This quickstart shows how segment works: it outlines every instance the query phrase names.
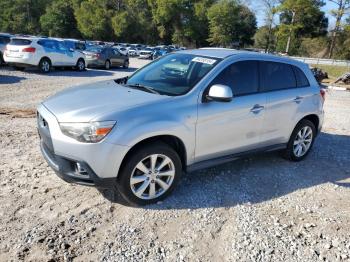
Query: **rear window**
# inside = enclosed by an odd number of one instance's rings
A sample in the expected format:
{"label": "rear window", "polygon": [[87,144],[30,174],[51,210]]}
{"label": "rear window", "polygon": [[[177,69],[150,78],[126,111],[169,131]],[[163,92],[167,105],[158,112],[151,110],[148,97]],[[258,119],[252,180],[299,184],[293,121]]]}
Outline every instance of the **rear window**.
{"label": "rear window", "polygon": [[261,84],[261,91],[272,91],[292,88],[296,88],[297,84],[296,83],[296,79],[291,65],[282,63],[274,62],[261,62],[260,74]]}
{"label": "rear window", "polygon": [[293,66],[293,68],[295,75],[297,83],[297,87],[306,87],[310,86],[309,82],[307,78],[303,72],[302,70],[295,66]]}
{"label": "rear window", "polygon": [[0,44],[8,44],[10,41],[10,37],[8,36],[0,36]]}
{"label": "rear window", "polygon": [[33,42],[31,40],[25,39],[16,38],[12,38],[10,42],[11,45],[29,45]]}

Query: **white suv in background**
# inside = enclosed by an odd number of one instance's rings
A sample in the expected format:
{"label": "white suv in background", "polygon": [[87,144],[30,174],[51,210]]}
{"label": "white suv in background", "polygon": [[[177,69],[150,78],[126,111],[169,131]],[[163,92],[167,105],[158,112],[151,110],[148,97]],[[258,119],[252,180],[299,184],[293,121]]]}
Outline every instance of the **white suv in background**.
{"label": "white suv in background", "polygon": [[22,70],[27,67],[38,66],[43,73],[46,73],[50,71],[52,67],[74,67],[78,70],[81,71],[85,70],[85,57],[83,53],[67,48],[63,41],[47,38],[18,37],[14,37],[6,47],[4,58],[5,62],[17,69]]}

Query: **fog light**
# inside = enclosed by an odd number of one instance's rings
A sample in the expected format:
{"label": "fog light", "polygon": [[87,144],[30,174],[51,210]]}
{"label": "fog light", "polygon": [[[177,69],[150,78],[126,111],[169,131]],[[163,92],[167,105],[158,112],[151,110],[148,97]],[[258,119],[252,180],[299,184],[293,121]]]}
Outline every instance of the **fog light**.
{"label": "fog light", "polygon": [[84,176],[88,175],[88,173],[86,169],[78,162],[76,164],[76,172],[81,175],[86,175]]}

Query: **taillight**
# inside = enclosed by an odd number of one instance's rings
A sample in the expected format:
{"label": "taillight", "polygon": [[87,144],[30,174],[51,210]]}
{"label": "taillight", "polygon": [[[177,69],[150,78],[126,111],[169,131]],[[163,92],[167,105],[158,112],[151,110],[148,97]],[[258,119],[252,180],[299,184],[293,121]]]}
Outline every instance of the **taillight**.
{"label": "taillight", "polygon": [[22,52],[26,52],[33,53],[36,51],[36,48],[32,47],[26,47],[28,48],[24,48],[23,47]]}
{"label": "taillight", "polygon": [[93,55],[93,57],[98,58],[100,57],[100,53],[97,53]]}
{"label": "taillight", "polygon": [[325,99],[326,91],[322,88],[320,88],[320,94],[323,99],[324,101]]}

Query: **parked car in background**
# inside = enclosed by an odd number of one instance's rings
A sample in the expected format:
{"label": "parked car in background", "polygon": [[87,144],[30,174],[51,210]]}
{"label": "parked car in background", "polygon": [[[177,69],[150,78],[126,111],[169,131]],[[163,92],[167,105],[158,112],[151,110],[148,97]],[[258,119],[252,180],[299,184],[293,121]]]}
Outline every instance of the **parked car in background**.
{"label": "parked car in background", "polygon": [[6,46],[6,50],[4,54],[4,60],[10,65],[19,70],[22,70],[27,67],[37,67],[44,73],[48,73],[52,67],[73,67],[79,71],[85,70],[85,57],[83,53],[69,49],[65,46],[64,42],[56,39],[47,38],[25,37],[12,37],[10,43]]}
{"label": "parked car in background", "polygon": [[147,48],[142,49],[140,52],[139,58],[142,59],[153,59],[154,49],[150,47],[145,47]]}
{"label": "parked car in background", "polygon": [[141,48],[137,47],[130,47],[128,51],[128,55],[131,56],[139,56],[140,54]]}
{"label": "parked car in background", "polygon": [[128,56],[121,53],[117,48],[113,48],[109,46],[90,46],[83,52],[86,56],[87,67],[97,67],[102,68],[109,69],[112,67],[118,66],[122,66],[124,68],[128,68],[129,66],[129,58]]}
{"label": "parked car in background", "polygon": [[4,63],[4,59],[3,57],[6,46],[10,41],[11,40],[11,36],[13,35],[5,33],[0,33],[0,64],[3,64]]}
{"label": "parked car in background", "polygon": [[85,41],[78,40],[74,39],[65,39],[63,40],[65,44],[68,49],[74,49],[72,50],[82,51],[86,50],[86,45]]}
{"label": "parked car in background", "polygon": [[308,155],[317,136],[320,132],[324,117],[324,93],[306,64],[286,58],[227,49],[199,49],[172,53],[142,68],[129,77],[86,85],[65,90],[44,101],[38,108],[38,129],[41,139],[41,148],[43,156],[60,177],[66,181],[80,184],[112,189],[119,193],[132,205],[142,205],[158,202],[171,193],[181,178],[183,171],[192,171],[228,162],[252,153],[280,150],[286,158],[292,161],[301,161]]}

